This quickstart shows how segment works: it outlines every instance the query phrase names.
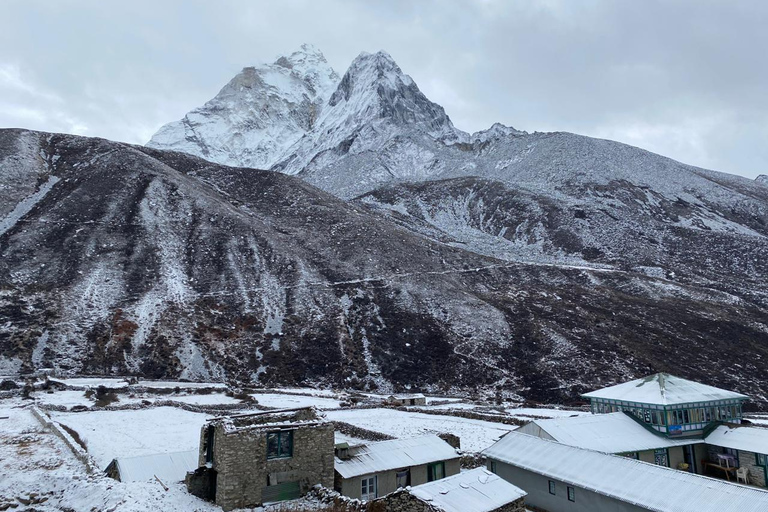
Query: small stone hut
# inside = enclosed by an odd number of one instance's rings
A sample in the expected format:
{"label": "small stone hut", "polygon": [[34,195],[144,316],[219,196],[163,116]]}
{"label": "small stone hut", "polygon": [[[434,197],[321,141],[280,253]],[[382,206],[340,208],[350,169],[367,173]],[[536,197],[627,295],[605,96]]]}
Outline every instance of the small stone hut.
{"label": "small stone hut", "polygon": [[389,403],[400,406],[426,405],[426,398],[424,394],[418,393],[412,394],[398,394],[389,396],[387,400]]}
{"label": "small stone hut", "polygon": [[314,408],[297,408],[215,418],[205,424],[201,430],[198,469],[187,475],[186,484],[192,494],[213,501],[225,510],[253,507],[266,503],[296,498],[318,484],[331,488],[334,481],[334,430],[332,424],[320,417]]}

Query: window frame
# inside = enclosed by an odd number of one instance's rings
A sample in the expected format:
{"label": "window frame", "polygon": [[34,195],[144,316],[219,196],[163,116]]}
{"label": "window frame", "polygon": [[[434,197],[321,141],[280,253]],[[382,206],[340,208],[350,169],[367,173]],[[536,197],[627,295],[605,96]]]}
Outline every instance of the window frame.
{"label": "window frame", "polygon": [[549,480],[548,483],[549,490],[549,494],[557,496],[556,495],[556,482],[552,480]]}
{"label": "window frame", "polygon": [[[266,439],[267,443],[266,450],[267,460],[285,459],[293,457],[293,449],[294,441],[293,430],[282,430],[269,432],[268,431]],[[274,455],[270,453],[270,436],[277,436],[277,451]],[[287,455],[283,450],[283,438],[285,437],[290,438],[289,449]]]}
{"label": "window frame", "polygon": [[[368,476],[361,477],[361,500],[367,500],[374,499],[378,497],[377,475],[372,475]],[[373,498],[371,498],[371,488],[372,490]],[[363,491],[364,488],[368,490],[368,492]]]}
{"label": "window frame", "polygon": [[[445,461],[436,461],[438,462],[429,463],[427,469],[428,475],[428,482],[436,481],[442,479],[446,477],[445,466]],[[442,477],[438,478],[435,478],[435,468],[440,467],[442,468]]]}
{"label": "window frame", "polygon": [[567,486],[567,500],[575,503],[575,491],[574,487],[570,486]]}

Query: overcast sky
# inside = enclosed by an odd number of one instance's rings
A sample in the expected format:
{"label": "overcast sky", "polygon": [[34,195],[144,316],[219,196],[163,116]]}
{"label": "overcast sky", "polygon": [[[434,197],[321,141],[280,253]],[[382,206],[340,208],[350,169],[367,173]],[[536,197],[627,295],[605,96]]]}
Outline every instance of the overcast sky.
{"label": "overcast sky", "polygon": [[432,101],[442,104],[458,128],[472,132],[498,121],[526,131],[567,131],[629,143],[694,165],[754,177],[768,170],[768,1],[579,0],[353,1],[349,0],[211,1],[168,0],[74,1],[0,0],[0,127],[19,127],[103,137],[142,144],[163,124],[176,119],[208,100],[243,67],[270,61],[308,41],[320,48],[340,75],[359,52],[386,49]]}

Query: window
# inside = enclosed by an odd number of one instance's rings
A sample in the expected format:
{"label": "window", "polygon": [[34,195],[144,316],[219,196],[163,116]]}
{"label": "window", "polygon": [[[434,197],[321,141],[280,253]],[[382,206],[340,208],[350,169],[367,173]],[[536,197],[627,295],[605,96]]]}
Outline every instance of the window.
{"label": "window", "polygon": [[490,471],[495,474],[497,473],[497,469],[496,462],[495,460],[490,460]]}
{"label": "window", "polygon": [[428,465],[428,480],[429,482],[441,479],[445,477],[445,465],[443,461],[434,463]]}
{"label": "window", "polygon": [[292,457],[293,441],[293,431],[280,431],[276,432],[271,432],[267,434],[267,459],[286,458]]}
{"label": "window", "polygon": [[555,482],[551,480],[549,480],[549,493],[553,495],[556,495],[556,489]]}
{"label": "window", "polygon": [[410,470],[406,468],[401,470],[396,473],[396,482],[398,488],[405,488],[411,485],[410,476]]}
{"label": "window", "polygon": [[363,477],[361,481],[361,499],[366,501],[374,499],[377,497],[377,478],[375,475],[368,477]]}
{"label": "window", "polygon": [[766,466],[766,461],[768,458],[765,454],[755,454],[756,464],[760,466]]}
{"label": "window", "polygon": [[654,461],[656,465],[664,466],[669,467],[669,458],[667,449],[656,449],[654,452]]}
{"label": "window", "polygon": [[567,489],[567,497],[569,501],[574,502],[575,502],[575,492],[573,487],[568,486]]}

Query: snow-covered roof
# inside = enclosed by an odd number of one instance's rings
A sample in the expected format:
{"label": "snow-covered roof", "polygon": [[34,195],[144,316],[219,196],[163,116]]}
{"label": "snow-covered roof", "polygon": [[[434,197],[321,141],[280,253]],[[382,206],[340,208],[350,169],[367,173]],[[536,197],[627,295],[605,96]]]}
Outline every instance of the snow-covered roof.
{"label": "snow-covered roof", "polygon": [[479,467],[443,479],[412,487],[409,492],[414,496],[429,503],[439,510],[447,512],[489,512],[512,502],[527,495],[525,491],[483,468]]}
{"label": "snow-covered roof", "polygon": [[459,454],[455,449],[436,435],[427,435],[412,438],[391,440],[372,443],[356,448],[349,459],[343,460],[336,457],[335,462],[335,469],[344,479],[377,472],[409,467],[440,461],[458,458]]}
{"label": "snow-covered roof", "polygon": [[706,443],[712,445],[757,453],[764,454],[768,454],[768,429],[744,426],[730,425],[720,425],[705,438]]}
{"label": "snow-covered roof", "polygon": [[115,459],[119,472],[121,482],[144,481],[152,480],[156,476],[165,484],[182,481],[188,471],[194,471],[198,466],[198,450],[182,451],[184,452],[162,453],[142,456],[119,458]]}
{"label": "snow-covered roof", "polygon": [[734,399],[748,399],[746,395],[725,390],[692,381],[664,373],[658,373],[649,376],[587,393],[581,396],[588,398],[598,398],[642,403],[646,404],[671,405]]}
{"label": "snow-covered roof", "polygon": [[624,457],[573,447],[521,433],[511,432],[483,452],[486,456],[576,487],[585,489],[657,512],[758,512],[768,510],[768,492],[745,486],[656,465]]}
{"label": "snow-covered roof", "polygon": [[672,439],[652,433],[622,411],[614,413],[536,420],[518,430],[523,433],[538,435],[532,427],[538,427],[556,441],[568,445],[608,453],[621,453],[666,448],[691,444],[702,443],[702,439]]}

